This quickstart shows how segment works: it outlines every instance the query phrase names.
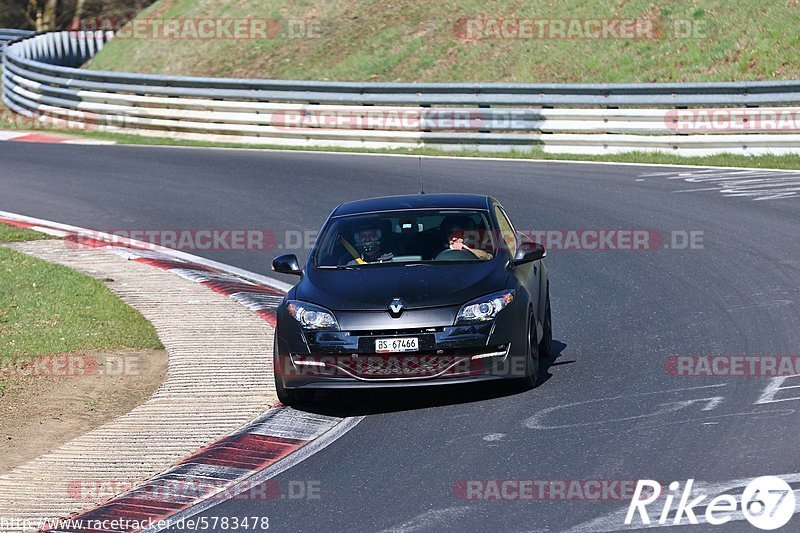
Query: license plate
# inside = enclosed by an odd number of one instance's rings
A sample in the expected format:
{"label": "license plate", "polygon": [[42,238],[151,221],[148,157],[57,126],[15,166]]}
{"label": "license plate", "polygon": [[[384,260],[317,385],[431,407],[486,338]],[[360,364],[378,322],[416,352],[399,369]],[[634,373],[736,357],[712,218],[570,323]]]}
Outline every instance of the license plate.
{"label": "license plate", "polygon": [[377,353],[396,352],[400,352],[419,351],[419,339],[416,337],[410,337],[408,338],[392,338],[376,339],[375,344],[375,349]]}

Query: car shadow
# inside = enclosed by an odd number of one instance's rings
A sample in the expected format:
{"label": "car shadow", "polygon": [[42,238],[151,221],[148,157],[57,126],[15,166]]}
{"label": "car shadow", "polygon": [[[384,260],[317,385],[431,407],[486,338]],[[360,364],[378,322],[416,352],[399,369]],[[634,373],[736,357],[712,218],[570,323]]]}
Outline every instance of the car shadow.
{"label": "car shadow", "polygon": [[553,356],[548,359],[542,360],[540,364],[540,379],[537,388],[551,379],[553,375],[548,371],[552,367],[575,363],[574,359],[566,361],[560,360],[561,356],[567,345],[561,341],[553,340],[552,343]]}
{"label": "car shadow", "polygon": [[295,406],[297,410],[322,415],[344,417],[362,416],[478,402],[521,394],[534,393],[553,376],[549,371],[550,367],[573,363],[576,361],[558,361],[567,345],[562,342],[553,340],[553,357],[541,361],[539,385],[532,391],[515,390],[507,383],[498,381],[492,382],[446,385],[425,387],[419,386],[400,388],[333,390],[318,390],[313,402],[307,405]]}

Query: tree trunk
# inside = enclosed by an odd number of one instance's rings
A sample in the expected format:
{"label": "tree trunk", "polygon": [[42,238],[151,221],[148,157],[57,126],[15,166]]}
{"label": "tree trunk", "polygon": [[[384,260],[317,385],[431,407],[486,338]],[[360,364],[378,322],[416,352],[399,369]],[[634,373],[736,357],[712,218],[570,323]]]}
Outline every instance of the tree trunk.
{"label": "tree trunk", "polygon": [[[29,0],[28,7],[25,14],[33,24],[35,31],[42,31],[43,22],[42,19],[42,12],[39,6],[39,0]],[[32,12],[32,16],[28,14],[28,11]]]}
{"label": "tree trunk", "polygon": [[42,30],[52,30],[56,29],[56,15],[58,0],[47,0],[42,18]]}
{"label": "tree trunk", "polygon": [[74,14],[72,19],[69,25],[70,29],[78,30],[82,29],[82,19],[85,0],[77,0]]}

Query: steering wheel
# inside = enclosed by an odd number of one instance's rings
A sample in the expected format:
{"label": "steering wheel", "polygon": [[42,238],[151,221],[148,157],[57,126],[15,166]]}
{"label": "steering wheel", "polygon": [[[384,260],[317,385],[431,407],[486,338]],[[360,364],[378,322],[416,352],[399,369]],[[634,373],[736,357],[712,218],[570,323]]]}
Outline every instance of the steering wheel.
{"label": "steering wheel", "polygon": [[472,260],[477,259],[477,256],[471,251],[462,249],[460,250],[450,249],[446,249],[439,253],[435,258],[435,260],[440,261],[449,261]]}

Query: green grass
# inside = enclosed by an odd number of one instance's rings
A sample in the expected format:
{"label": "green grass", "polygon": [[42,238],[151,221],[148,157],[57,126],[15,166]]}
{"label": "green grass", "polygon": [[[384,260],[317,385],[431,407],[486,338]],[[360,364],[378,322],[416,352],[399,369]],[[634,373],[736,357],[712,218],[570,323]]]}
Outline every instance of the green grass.
{"label": "green grass", "polygon": [[[163,0],[143,12],[139,18],[269,18],[285,21],[316,21],[320,29],[309,38],[280,38],[245,40],[197,39],[115,39],[89,65],[94,69],[170,74],[295,79],[382,81],[600,82],[709,81],[791,79],[800,77],[800,34],[797,30],[798,8],[795,1],[749,2],[742,0],[695,0],[688,2],[665,0],[447,0],[433,2],[421,0],[270,0]],[[653,19],[663,23],[663,37],[643,40],[599,39],[536,39],[464,40],[455,30],[459,18],[598,19]],[[700,31],[691,38],[680,38],[676,27],[694,24]]]}
{"label": "green grass", "polygon": [[50,236],[29,229],[17,227],[9,224],[0,223],[0,243],[5,243],[54,238]]}
{"label": "green grass", "polygon": [[297,151],[321,151],[334,152],[464,157],[512,158],[531,159],[589,161],[635,163],[763,168],[786,169],[800,169],[800,154],[749,156],[730,154],[723,154],[708,156],[681,156],[664,152],[632,152],[620,154],[594,155],[555,154],[533,147],[528,151],[521,151],[496,153],[471,150],[451,152],[427,148],[419,149],[376,149],[321,147],[292,147],[235,143],[224,143],[144,136],[106,132],[92,132],[86,135],[92,138],[115,141],[120,144],[152,146],[158,145],[165,146],[228,148]]}
{"label": "green grass", "polygon": [[[363,0],[310,2],[239,0],[179,0],[157,3],[141,15],[147,17],[262,17],[321,20],[324,35],[319,39],[278,39],[263,41],[154,41],[118,39],[109,45],[90,63],[89,68],[191,75],[386,81],[514,81],[545,82],[682,81],[793,78],[800,77],[800,33],[794,31],[795,9],[787,5],[751,4],[729,0],[698,0],[684,7],[665,0],[619,2],[606,0],[588,3],[571,0],[523,2],[487,2],[459,1],[432,3],[401,1],[387,5]],[[497,17],[504,15],[537,18],[557,17],[652,16],[666,20],[706,20],[711,39],[675,39],[668,36],[662,41],[489,41],[465,42],[454,37],[452,25],[461,16]],[[370,149],[310,148],[323,151],[516,158],[793,169],[800,169],[800,155],[745,156],[730,154],[686,158],[665,152],[612,154],[592,156],[546,153],[532,146],[531,151],[493,154],[474,151],[448,152],[426,149],[368,150]],[[35,129],[114,141],[122,144],[296,150],[309,148],[192,141],[35,125]],[[414,56],[404,56],[402,61],[388,60],[391,50],[411,46],[403,36],[412,28],[423,29],[424,45]],[[729,47],[748,61],[723,61],[718,51]],[[25,124],[0,113],[0,128],[25,128]],[[511,61],[516,65],[513,73],[502,66]],[[453,46],[440,48],[445,41]],[[387,42],[383,34],[392,34]]]}
{"label": "green grass", "polygon": [[[100,281],[61,266],[45,262],[0,246],[0,351],[0,361],[6,362],[11,358],[63,354],[86,350],[137,349],[162,349],[161,344],[151,324],[138,312],[121,301]],[[0,243],[20,239],[24,233],[0,224]]]}

